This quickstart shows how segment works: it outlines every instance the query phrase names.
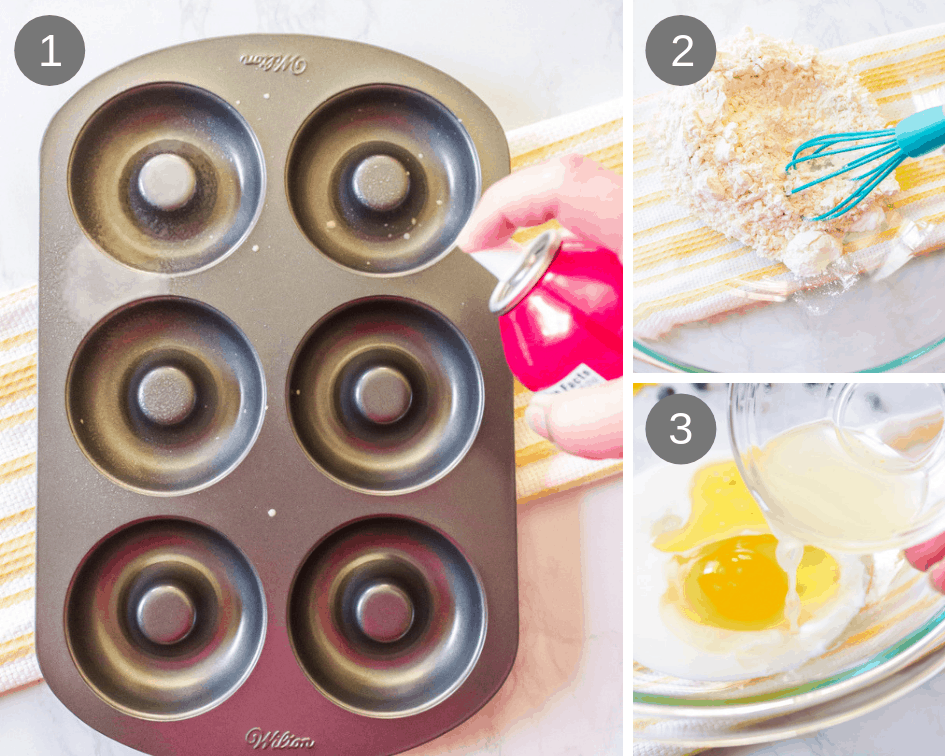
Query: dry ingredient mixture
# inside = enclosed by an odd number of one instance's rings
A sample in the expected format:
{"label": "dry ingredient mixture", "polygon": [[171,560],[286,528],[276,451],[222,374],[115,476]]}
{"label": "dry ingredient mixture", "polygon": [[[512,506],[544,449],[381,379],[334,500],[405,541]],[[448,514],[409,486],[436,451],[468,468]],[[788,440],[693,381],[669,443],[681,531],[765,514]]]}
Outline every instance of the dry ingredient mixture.
{"label": "dry ingredient mixture", "polygon": [[718,50],[715,66],[706,77],[694,85],[676,88],[661,102],[650,136],[661,159],[664,184],[677,194],[677,201],[700,214],[706,225],[749,246],[765,257],[779,260],[800,277],[817,275],[842,254],[842,240],[847,233],[874,231],[883,223],[887,200],[900,189],[893,176],[888,177],[859,206],[836,219],[816,222],[804,220],[832,209],[858,187],[852,178],[870,167],[831,179],[792,196],[790,190],[833,171],[864,153],[855,152],[805,163],[788,173],[784,170],[795,149],[806,139],[832,133],[881,129],[887,126],[874,101],[849,64],[830,62],[811,47],[756,34],[748,27]]}

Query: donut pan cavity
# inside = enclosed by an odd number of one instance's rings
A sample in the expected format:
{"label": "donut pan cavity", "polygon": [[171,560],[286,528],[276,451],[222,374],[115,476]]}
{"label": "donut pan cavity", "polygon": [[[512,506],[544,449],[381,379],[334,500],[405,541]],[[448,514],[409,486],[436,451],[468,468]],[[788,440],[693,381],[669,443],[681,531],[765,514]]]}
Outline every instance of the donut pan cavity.
{"label": "donut pan cavity", "polygon": [[93,728],[146,753],[220,755],[274,749],[373,756],[398,753],[444,733],[477,712],[502,685],[516,656],[518,629],[512,381],[487,301],[495,281],[452,245],[483,190],[509,172],[508,147],[496,118],[472,92],[436,69],[387,50],[351,42],[295,35],[255,35],[202,41],[153,53],[116,68],[80,90],[53,119],[44,140],[41,165],[37,647],[42,672],[58,698]]}

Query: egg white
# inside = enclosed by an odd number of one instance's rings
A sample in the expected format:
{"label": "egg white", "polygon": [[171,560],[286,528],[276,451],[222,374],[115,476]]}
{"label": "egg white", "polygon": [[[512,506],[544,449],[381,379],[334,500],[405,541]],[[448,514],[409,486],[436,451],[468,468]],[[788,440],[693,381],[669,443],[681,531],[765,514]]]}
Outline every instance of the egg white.
{"label": "egg white", "polygon": [[678,609],[664,601],[673,568],[673,555],[656,549],[650,544],[656,532],[677,528],[687,521],[690,511],[690,490],[694,474],[702,467],[731,460],[730,456],[711,453],[697,462],[683,466],[660,466],[635,475],[633,501],[634,533],[633,660],[655,671],[690,680],[721,681],[765,676],[795,668],[826,651],[864,605],[869,576],[861,557],[831,553],[841,569],[838,588],[830,600],[794,633],[778,628],[761,631],[735,631],[701,625],[684,616]]}

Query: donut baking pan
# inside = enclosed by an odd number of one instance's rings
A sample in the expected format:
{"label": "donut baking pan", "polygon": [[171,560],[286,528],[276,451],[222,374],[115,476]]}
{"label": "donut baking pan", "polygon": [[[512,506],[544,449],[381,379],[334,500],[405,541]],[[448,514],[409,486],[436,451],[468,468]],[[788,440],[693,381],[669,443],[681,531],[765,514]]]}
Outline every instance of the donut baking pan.
{"label": "donut baking pan", "polygon": [[399,753],[454,728],[485,704],[503,684],[516,655],[518,628],[512,381],[488,299],[495,281],[468,256],[450,251],[483,190],[509,172],[509,150],[497,119],[473,93],[446,75],[412,59],[364,44],[305,36],[254,35],[201,41],[149,54],[113,70],[80,90],[53,119],[44,139],[41,164],[37,649],[43,673],[54,693],[79,717],[108,736],[149,754],[220,756],[268,749],[371,756]]}

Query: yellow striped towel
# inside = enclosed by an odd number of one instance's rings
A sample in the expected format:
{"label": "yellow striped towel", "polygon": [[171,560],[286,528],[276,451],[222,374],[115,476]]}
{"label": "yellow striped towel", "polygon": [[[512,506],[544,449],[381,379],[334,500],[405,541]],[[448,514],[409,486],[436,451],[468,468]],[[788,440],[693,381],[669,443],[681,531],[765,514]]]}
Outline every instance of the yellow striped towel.
{"label": "yellow striped towel", "polygon": [[31,286],[0,298],[0,690],[10,690],[39,679],[40,674],[34,651],[36,488],[36,395],[37,303],[36,286]]}
{"label": "yellow striped towel", "polygon": [[[41,679],[33,640],[35,600],[36,410],[37,288],[33,286],[0,297],[0,692],[11,690]],[[615,171],[622,171],[622,105],[618,101],[509,132],[508,136],[515,170],[563,153],[582,152]],[[561,452],[529,429],[523,415],[532,393],[516,382],[514,400],[517,493],[520,503],[621,472],[621,460],[585,460]],[[538,233],[530,229],[515,237],[520,242]]]}
{"label": "yellow striped towel", "polygon": [[[776,289],[778,296],[788,296],[800,287],[782,264],[762,258],[746,247],[704,226],[699,219],[671,201],[671,194],[659,179],[656,159],[645,139],[648,123],[657,107],[657,94],[633,101],[633,242],[634,338],[655,340],[678,325],[701,320],[764,301],[765,288]],[[917,111],[945,103],[945,23],[850,45],[828,51],[833,58],[850,62],[878,102],[890,125]],[[873,270],[888,256],[908,254],[900,245],[899,235],[912,221],[933,224],[915,251],[923,253],[945,246],[945,155],[937,153],[904,163],[895,173],[902,191],[894,205],[904,219],[880,235],[878,243],[871,238],[847,243],[844,250],[861,270]]]}

